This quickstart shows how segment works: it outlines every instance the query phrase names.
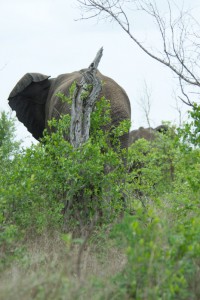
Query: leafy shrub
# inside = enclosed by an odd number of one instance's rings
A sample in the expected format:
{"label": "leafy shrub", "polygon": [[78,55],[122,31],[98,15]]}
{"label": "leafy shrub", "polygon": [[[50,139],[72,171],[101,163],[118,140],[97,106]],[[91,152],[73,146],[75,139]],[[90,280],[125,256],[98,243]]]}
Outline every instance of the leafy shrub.
{"label": "leafy shrub", "polygon": [[[1,157],[0,180],[0,225],[1,269],[7,266],[21,255],[21,260],[34,269],[23,247],[24,239],[34,241],[39,235],[43,239],[46,231],[56,230],[56,236],[67,244],[67,251],[74,253],[75,244],[78,258],[80,253],[78,246],[82,249],[87,246],[82,239],[73,239],[73,232],[88,230],[94,225],[101,223],[101,231],[97,226],[93,236],[90,236],[89,245],[101,264],[108,265],[114,255],[108,257],[108,253],[122,253],[121,260],[126,253],[126,258],[116,274],[110,268],[108,278],[101,278],[104,270],[82,285],[76,280],[76,290],[73,296],[88,299],[88,295],[96,295],[96,299],[200,299],[199,283],[200,277],[199,267],[200,263],[200,217],[199,213],[200,183],[199,171],[200,161],[200,150],[192,132],[199,125],[190,128],[188,132],[182,128],[177,135],[177,130],[173,126],[166,135],[159,134],[155,141],[139,140],[130,147],[127,164],[130,172],[126,174],[125,167],[125,153],[120,150],[119,137],[127,131],[129,124],[125,122],[109,132],[109,103],[104,98],[97,105],[91,119],[92,127],[90,139],[78,149],[73,149],[69,142],[64,138],[69,132],[70,116],[64,115],[59,121],[53,120],[50,123],[52,134],[45,133],[42,143],[20,152],[13,144],[13,139],[7,139],[5,150],[6,155]],[[30,290],[36,291],[38,299],[48,295],[50,286],[56,281],[54,295],[66,295],[75,284],[63,270],[61,262],[59,273],[49,271],[50,275],[44,272],[47,285],[40,280],[42,286],[37,288],[29,282]],[[37,277],[48,266],[52,267],[48,259],[46,263],[42,261],[33,277]],[[124,218],[116,218],[124,208],[124,194],[126,194],[126,214]],[[113,242],[109,241],[108,231],[117,222],[112,231]],[[66,248],[61,247],[62,258],[65,263]],[[119,249],[115,250],[114,241],[118,242]],[[189,123],[198,117],[198,112]],[[114,145],[115,151],[109,145]]]}
{"label": "leafy shrub", "polygon": [[137,212],[136,216],[130,216],[124,219],[123,223],[118,227],[116,235],[121,238],[120,243],[124,240],[127,250],[128,262],[125,269],[118,278],[118,284],[126,288],[126,293],[131,297],[135,299],[198,299],[200,294],[198,286],[198,281],[200,276],[199,267],[199,256],[200,252],[199,243],[199,231],[200,229],[199,214],[188,219],[184,222],[176,222],[176,219],[170,222],[167,218],[171,217],[165,206],[165,209],[168,214],[159,214],[159,207],[155,209],[150,208],[142,214]]}
{"label": "leafy shrub", "polygon": [[129,166],[133,167],[129,175],[129,182],[128,187],[132,204],[132,212],[133,216],[128,215],[121,224],[117,225],[113,234],[115,239],[119,239],[120,247],[126,247],[127,251],[128,262],[124,270],[118,277],[114,279],[119,290],[124,291],[124,297],[136,299],[200,299],[200,291],[198,283],[200,277],[199,267],[200,261],[200,249],[199,245],[200,237],[200,215],[199,210],[200,188],[199,165],[200,167],[200,152],[198,148],[194,149],[183,146],[182,139],[178,140],[177,135],[162,135],[152,143],[144,140],[140,140],[131,146],[129,154]]}
{"label": "leafy shrub", "polygon": [[0,255],[0,268],[6,265],[14,260],[21,253],[22,247],[17,248],[14,246],[16,241],[17,242],[20,238],[19,234],[17,237],[17,227],[13,224],[7,222],[7,218],[8,210],[4,210],[7,205],[7,199],[3,197],[1,193],[5,186],[9,176],[12,174],[13,158],[19,151],[19,147],[20,143],[14,140],[15,136],[15,119],[9,116],[9,114],[1,111],[0,120],[0,183],[1,181],[0,188],[0,250],[1,248]]}
{"label": "leafy shrub", "polygon": [[19,148],[20,142],[18,142],[14,140],[15,136],[15,119],[10,116],[9,115],[9,114],[3,111],[0,115],[0,156],[1,166],[3,162],[4,164],[9,163],[9,159],[19,151]]}
{"label": "leafy shrub", "polygon": [[183,127],[179,129],[180,138],[182,139],[183,143],[189,147],[191,147],[191,146],[199,148],[200,144],[200,105],[198,105],[195,103],[193,103],[193,105],[192,110],[188,112],[188,119],[185,123]]}
{"label": "leafy shrub", "polygon": [[144,139],[140,139],[131,145],[129,149],[128,158],[128,167],[129,171],[128,178],[127,182],[128,182],[127,188],[130,194],[130,197],[134,196],[137,199],[143,199],[148,198],[153,196],[157,196],[165,192],[173,189],[173,183],[175,179],[175,173],[176,165],[180,158],[180,146],[177,137],[175,133],[175,128],[171,127],[166,134],[157,133],[157,138],[153,141],[148,141]]}
{"label": "leafy shrub", "polygon": [[[3,184],[1,188],[1,209],[4,220],[7,224],[15,225],[29,233],[42,232],[47,228],[60,228],[63,224],[63,214],[65,221],[65,227],[77,224],[78,226],[86,225],[96,218],[103,217],[104,221],[109,219],[115,216],[116,212],[121,210],[123,204],[122,197],[122,180],[124,172],[123,155],[120,155],[110,147],[110,132],[100,129],[110,121],[109,112],[109,104],[104,98],[97,105],[95,110],[92,115],[92,124],[93,131],[89,140],[78,149],[74,149],[68,141],[64,138],[69,131],[70,119],[69,115],[62,116],[58,121],[53,119],[49,124],[53,131],[50,135],[46,130],[42,143],[25,150],[14,157],[11,163],[12,166],[6,177],[2,172]],[[113,136],[123,134],[124,129],[128,130],[129,123],[120,125],[121,130]]]}

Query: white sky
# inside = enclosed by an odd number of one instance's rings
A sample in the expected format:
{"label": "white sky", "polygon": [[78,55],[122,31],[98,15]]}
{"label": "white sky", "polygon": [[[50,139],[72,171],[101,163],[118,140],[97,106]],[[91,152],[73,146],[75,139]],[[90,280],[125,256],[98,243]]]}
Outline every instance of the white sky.
{"label": "white sky", "polygon": [[[19,79],[27,72],[38,72],[55,77],[60,74],[66,73],[88,67],[95,56],[100,47],[104,46],[104,54],[100,63],[99,68],[101,72],[117,81],[126,91],[131,101],[132,113],[132,128],[137,128],[141,126],[147,126],[146,120],[143,112],[137,103],[144,94],[144,82],[145,80],[151,91],[151,111],[150,115],[152,127],[159,125],[163,120],[170,121],[177,124],[179,118],[174,97],[173,92],[177,87],[177,82],[170,71],[144,54],[130,39],[116,24],[107,22],[101,22],[97,23],[95,20],[81,21],[73,21],[80,17],[80,12],[76,7],[76,0],[0,0],[0,94],[0,110],[10,111],[7,100],[9,94]],[[34,139],[19,121],[17,124],[17,138],[22,139],[26,145],[29,145]],[[136,33],[139,37],[143,29],[146,19],[139,19],[139,24],[136,28]],[[159,42],[154,27],[148,29],[148,38],[151,38]],[[189,6],[197,6],[199,0],[188,0]],[[179,103],[183,113],[187,110],[187,107]],[[184,1],[178,0],[176,1],[181,3]]]}

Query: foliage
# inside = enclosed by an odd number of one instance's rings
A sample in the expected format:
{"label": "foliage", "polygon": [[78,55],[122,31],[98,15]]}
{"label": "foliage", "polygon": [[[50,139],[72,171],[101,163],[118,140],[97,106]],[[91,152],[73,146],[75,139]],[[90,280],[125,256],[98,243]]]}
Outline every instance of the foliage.
{"label": "foliage", "polygon": [[128,187],[131,192],[130,200],[132,216],[128,215],[115,229],[113,233],[115,238],[119,239],[120,247],[125,247],[127,252],[128,262],[126,267],[120,275],[115,278],[116,282],[128,297],[135,299],[199,299],[200,295],[200,291],[198,285],[198,281],[200,277],[199,266],[200,262],[199,258],[200,250],[199,244],[200,240],[200,220],[199,210],[200,188],[199,165],[200,167],[200,154],[199,149],[185,148],[182,143],[182,136],[179,140],[173,128],[165,135],[158,135],[158,138],[152,142],[141,140],[131,146],[129,156],[129,162],[130,170]]}
{"label": "foliage", "polygon": [[134,197],[142,197],[157,196],[169,190],[173,189],[173,182],[175,178],[175,166],[180,158],[180,149],[177,136],[176,135],[175,128],[169,127],[168,133],[157,133],[157,138],[153,141],[148,141],[144,139],[140,139],[130,146],[129,150],[128,161],[129,172],[128,179],[128,190],[136,196]]}
{"label": "foliage", "polygon": [[[38,299],[65,299],[66,295],[71,299],[150,299],[200,299],[199,283],[200,277],[199,267],[200,263],[200,217],[199,213],[200,183],[199,171],[200,161],[200,150],[197,144],[191,147],[191,139],[186,144],[185,134],[190,138],[192,131],[170,127],[167,133],[159,133],[154,141],[139,140],[130,147],[127,161],[128,175],[125,169],[125,154],[120,149],[118,139],[128,128],[128,122],[122,123],[116,128],[110,128],[109,102],[102,97],[91,117],[92,128],[88,142],[75,150],[65,138],[68,133],[71,118],[66,114],[58,121],[54,119],[50,122],[51,134],[45,133],[42,143],[19,152],[13,145],[14,141],[10,139],[1,162],[4,167],[0,169],[0,237],[1,259],[0,267],[2,271],[1,282],[10,281],[11,266],[20,274],[18,286],[14,286],[15,298]],[[13,299],[8,291],[3,283],[0,290],[5,292],[5,299]],[[197,120],[195,115],[188,123]],[[82,274],[78,277],[78,268]],[[109,145],[114,145],[115,152]],[[121,217],[125,209],[125,217]],[[24,273],[29,275],[24,279]],[[39,238],[43,242],[37,242]]]}
{"label": "foliage", "polygon": [[179,130],[180,136],[183,140],[183,141],[186,145],[191,146],[191,145],[199,148],[200,146],[200,105],[198,105],[195,103],[194,103],[191,111],[188,112],[189,117],[187,122],[184,124],[183,128],[180,128]]}
{"label": "foliage", "polygon": [[[110,132],[106,130],[101,129],[101,125],[106,127],[110,120],[109,113],[109,104],[104,98],[97,105],[95,111],[92,115],[93,131],[89,140],[78,149],[74,149],[68,141],[64,138],[68,133],[70,125],[70,115],[64,115],[58,120],[53,119],[49,124],[51,131],[51,135],[46,131],[41,144],[29,148],[20,153],[15,154],[11,159],[7,155],[7,160],[10,165],[6,172],[2,169],[0,175],[2,184],[0,188],[0,201],[2,242],[5,236],[9,245],[10,232],[6,235],[7,230],[11,225],[10,233],[15,229],[22,236],[41,234],[46,230],[55,229],[66,230],[81,229],[90,224],[109,221],[116,217],[122,208],[123,204],[122,190],[124,169],[123,158],[123,154],[120,155],[110,147]],[[124,123],[123,127],[127,127]]]}
{"label": "foliage", "polygon": [[19,142],[14,141],[15,135],[15,126],[14,122],[15,122],[14,118],[11,118],[8,113],[4,112],[1,112],[0,117],[0,158],[1,162],[5,161],[10,157],[16,152],[19,150]]}
{"label": "foliage", "polygon": [[200,228],[199,215],[195,210],[191,209],[192,216],[186,217],[187,210],[185,207],[185,216],[181,217],[177,221],[176,217],[171,210],[176,210],[177,206],[173,205],[169,208],[167,207],[172,202],[164,204],[165,208],[165,213],[160,214],[160,209],[161,203],[157,204],[154,208],[148,207],[144,214],[142,210],[134,216],[128,216],[118,228],[116,236],[121,237],[120,243],[125,236],[125,244],[127,249],[128,263],[125,270],[118,279],[126,288],[128,294],[135,299],[198,299],[199,295],[198,281],[200,275],[198,267],[200,262],[199,257],[200,252],[199,241],[200,238],[199,233]]}
{"label": "foliage", "polygon": [[[12,160],[15,155],[19,152],[19,142],[14,141],[15,135],[15,119],[10,117],[8,113],[1,112],[0,119],[0,174],[0,180],[1,184],[0,187],[0,191],[4,188],[5,181],[7,177],[12,173],[13,160]],[[16,258],[21,251],[21,248],[14,248],[13,244],[16,240],[16,233],[18,232],[16,227],[14,224],[6,223],[6,218],[3,210],[5,204],[7,200],[2,198],[0,193],[0,247],[3,251],[0,251],[0,262],[1,260],[0,267],[2,262],[4,265]]]}

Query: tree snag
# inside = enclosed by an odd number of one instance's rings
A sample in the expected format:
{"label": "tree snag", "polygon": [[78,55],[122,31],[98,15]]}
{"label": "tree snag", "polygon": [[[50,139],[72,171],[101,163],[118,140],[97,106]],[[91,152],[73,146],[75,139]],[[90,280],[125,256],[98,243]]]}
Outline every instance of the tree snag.
{"label": "tree snag", "polygon": [[84,71],[83,76],[80,83],[76,83],[76,87],[74,92],[72,101],[71,118],[70,137],[70,141],[74,148],[77,148],[87,141],[89,139],[90,123],[90,116],[96,102],[100,93],[102,88],[100,79],[96,76],[97,68],[103,54],[103,47],[97,53],[95,58],[88,68]]}

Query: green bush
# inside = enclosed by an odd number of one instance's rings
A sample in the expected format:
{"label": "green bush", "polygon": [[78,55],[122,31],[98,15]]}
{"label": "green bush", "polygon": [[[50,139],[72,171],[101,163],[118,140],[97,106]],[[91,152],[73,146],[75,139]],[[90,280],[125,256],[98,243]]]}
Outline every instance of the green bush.
{"label": "green bush", "polygon": [[182,143],[182,136],[179,140],[177,135],[172,134],[170,132],[166,135],[159,135],[155,141],[151,142],[140,140],[133,144],[129,150],[129,166],[130,170],[128,186],[133,216],[128,215],[121,224],[117,225],[113,234],[115,239],[119,239],[120,246],[127,249],[128,262],[123,272],[114,279],[119,290],[124,291],[124,297],[136,299],[200,299],[200,291],[198,283],[200,276],[199,266],[200,264],[200,214],[199,210],[200,188],[200,178],[199,174],[200,160],[200,150],[186,147]]}
{"label": "green bush", "polygon": [[[126,289],[126,293],[131,297],[135,299],[198,299],[200,294],[198,283],[200,277],[199,266],[200,261],[199,256],[200,252],[199,241],[200,237],[199,232],[200,229],[199,214],[187,219],[185,222],[177,222],[172,217],[165,206],[166,214],[159,214],[160,207],[154,209],[150,208],[144,213],[139,212],[134,216],[125,218],[122,224],[118,226],[116,235],[121,238],[120,243],[124,240],[127,250],[128,262],[125,269],[117,279],[117,284]],[[172,218],[169,222],[168,218]]]}
{"label": "green bush", "polygon": [[[112,219],[122,208],[123,203],[122,198],[122,190],[124,169],[123,158],[123,153],[119,154],[110,147],[111,132],[101,129],[103,125],[106,126],[110,120],[109,113],[109,104],[104,98],[97,105],[95,110],[92,115],[92,126],[93,130],[90,139],[78,149],[74,149],[68,141],[64,139],[69,130],[70,122],[70,115],[61,116],[60,121],[52,120],[49,124],[53,131],[50,135],[46,130],[42,143],[25,150],[21,153],[15,155],[10,162],[10,168],[5,176],[4,171],[1,174],[3,184],[1,187],[1,209],[3,218],[6,224],[11,224],[19,227],[27,232],[42,232],[47,228],[59,228],[64,225],[70,226],[88,224],[96,217],[101,217],[105,220]],[[129,124],[124,123],[120,125],[121,130],[114,134],[114,139],[128,129]]]}
{"label": "green bush", "polygon": [[19,151],[19,148],[20,142],[17,142],[14,140],[15,136],[15,119],[8,115],[10,114],[3,112],[1,112],[0,117],[0,158],[1,164],[9,161],[8,159],[17,152]]}
{"label": "green bush", "polygon": [[[139,140],[129,148],[127,161],[128,175],[126,171],[126,153],[120,149],[119,138],[130,127],[127,121],[108,131],[110,121],[109,102],[102,98],[91,117],[92,128],[89,141],[75,150],[64,137],[69,134],[70,116],[64,115],[59,121],[53,120],[50,123],[52,134],[45,132],[42,143],[20,151],[13,139],[13,124],[6,115],[0,125],[2,140],[1,151],[0,186],[0,227],[1,269],[6,269],[18,259],[18,265],[26,269],[34,280],[41,272],[41,286],[35,287],[31,279],[27,286],[37,294],[38,300],[48,294],[52,283],[56,281],[53,298],[65,297],[70,290],[75,298],[87,299],[95,294],[96,299],[196,299],[200,299],[199,281],[200,277],[200,215],[199,210],[200,188],[200,150],[194,132],[197,128],[198,110],[189,122],[193,127],[178,129],[171,127],[167,134],[159,134],[154,141]],[[73,280],[62,268],[74,253],[81,262],[81,252],[87,251],[87,246],[91,251],[86,256],[92,255],[102,267],[101,274],[94,274],[80,284],[76,271],[73,271]],[[46,233],[50,234],[56,230],[56,242],[60,241],[60,257],[56,256],[55,265],[51,265],[51,251],[42,249],[43,256],[39,258],[39,262],[35,273],[35,262],[31,260],[32,252],[28,255],[24,245],[28,242],[44,238]],[[73,233],[80,236],[80,230],[90,231],[91,228],[95,229],[88,239],[81,238],[73,239]],[[110,264],[109,277],[104,276],[104,269]],[[115,264],[119,264],[118,255],[123,262],[119,269]],[[18,290],[29,294],[26,288]],[[55,273],[60,259],[59,272]],[[124,219],[120,212],[126,210]],[[111,229],[112,242],[108,235]],[[76,292],[72,291],[75,282]],[[51,245],[56,244],[53,238]],[[87,259],[82,265],[87,265]]]}
{"label": "green bush", "polygon": [[188,112],[188,119],[183,126],[179,130],[180,137],[184,144],[190,148],[191,146],[199,148],[200,146],[200,105],[196,104],[198,103],[193,103],[193,105],[192,110]]}
{"label": "green bush", "polygon": [[136,199],[140,198],[141,199],[158,196],[165,192],[173,189],[173,183],[175,179],[175,170],[181,154],[180,149],[180,145],[175,132],[175,128],[171,127],[166,134],[157,133],[157,138],[153,141],[148,141],[144,139],[140,139],[138,140],[130,146],[128,156],[128,167],[129,171],[128,175],[127,186],[129,193],[131,193],[131,198],[135,197]]}

